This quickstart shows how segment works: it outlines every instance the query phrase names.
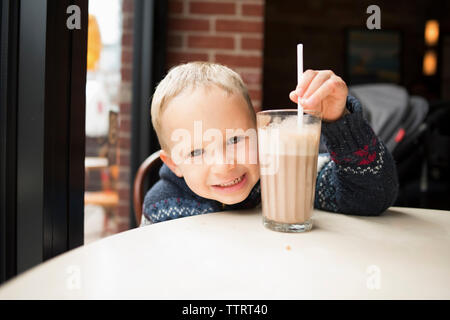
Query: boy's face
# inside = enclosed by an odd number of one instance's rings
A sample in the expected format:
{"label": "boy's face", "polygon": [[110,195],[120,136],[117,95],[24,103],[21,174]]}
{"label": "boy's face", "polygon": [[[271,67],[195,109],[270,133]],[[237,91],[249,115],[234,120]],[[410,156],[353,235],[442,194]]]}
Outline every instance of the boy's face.
{"label": "boy's face", "polygon": [[182,177],[193,192],[202,197],[219,201],[226,204],[234,204],[242,201],[247,197],[259,178],[259,169],[257,156],[256,126],[250,114],[249,108],[243,96],[238,94],[230,95],[215,85],[207,88],[198,88],[192,91],[187,90],[171,100],[162,115],[163,135],[169,150],[162,151],[161,158],[177,176]]}

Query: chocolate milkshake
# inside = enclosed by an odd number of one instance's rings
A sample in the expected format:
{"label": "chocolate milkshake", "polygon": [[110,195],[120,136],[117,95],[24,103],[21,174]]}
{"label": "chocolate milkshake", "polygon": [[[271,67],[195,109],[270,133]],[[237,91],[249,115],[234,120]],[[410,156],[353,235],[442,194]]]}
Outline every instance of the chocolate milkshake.
{"label": "chocolate milkshake", "polygon": [[303,117],[303,124],[300,129],[297,123],[296,110],[275,110],[258,113],[258,147],[260,159],[262,202],[264,225],[273,230],[288,232],[300,232],[309,230],[312,226],[311,218],[313,207],[317,169],[317,163],[321,124],[320,118],[306,114]]}

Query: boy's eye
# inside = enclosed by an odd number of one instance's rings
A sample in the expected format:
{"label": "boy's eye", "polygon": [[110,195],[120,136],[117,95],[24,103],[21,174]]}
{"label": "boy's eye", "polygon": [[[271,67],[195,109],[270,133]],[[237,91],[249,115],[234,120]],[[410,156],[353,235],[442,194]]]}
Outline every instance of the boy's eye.
{"label": "boy's eye", "polygon": [[190,153],[190,157],[194,157],[202,155],[204,151],[203,149],[194,149],[196,150],[192,150]]}
{"label": "boy's eye", "polygon": [[236,144],[238,143],[243,139],[245,138],[242,136],[235,136],[233,137],[228,140],[228,144]]}

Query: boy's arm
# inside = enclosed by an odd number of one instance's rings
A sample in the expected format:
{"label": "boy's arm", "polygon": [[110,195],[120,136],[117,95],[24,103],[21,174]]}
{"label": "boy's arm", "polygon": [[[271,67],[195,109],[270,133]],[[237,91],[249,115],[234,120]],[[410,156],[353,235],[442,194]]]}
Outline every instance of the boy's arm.
{"label": "boy's arm", "polygon": [[143,208],[143,214],[140,226],[142,226],[168,220],[195,215],[213,212],[214,210],[208,203],[201,203],[186,195],[175,185],[169,181],[161,179],[148,191],[144,199]]}
{"label": "boy's arm", "polygon": [[315,208],[347,214],[364,215],[379,215],[395,202],[398,191],[398,182],[396,169],[394,161],[386,146],[378,139],[369,125],[363,118],[361,105],[355,97],[347,96],[347,107],[351,114],[344,115],[339,121],[322,123],[322,131],[331,159],[322,168],[318,174],[316,183]]}

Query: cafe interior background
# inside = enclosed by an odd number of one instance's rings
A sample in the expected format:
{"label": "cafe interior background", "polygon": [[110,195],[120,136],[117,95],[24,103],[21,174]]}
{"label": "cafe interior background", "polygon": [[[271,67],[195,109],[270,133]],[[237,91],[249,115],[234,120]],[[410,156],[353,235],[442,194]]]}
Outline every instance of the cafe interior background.
{"label": "cafe interior background", "polygon": [[[400,182],[400,193],[395,205],[450,210],[450,130],[446,124],[450,119],[450,1],[376,1],[380,11],[380,29],[368,29],[366,20],[372,15],[366,11],[373,1],[295,0],[180,0],[158,1],[133,0],[41,1],[32,2],[21,1],[21,8],[13,1],[2,1],[2,80],[1,233],[1,281],[72,248],[136,227],[133,205],[133,182],[137,169],[147,156],[159,149],[150,121],[149,102],[155,86],[172,66],[187,61],[202,60],[222,63],[236,70],[247,84],[255,110],[294,107],[287,94],[296,86],[296,43],[304,43],[304,69],[330,69],[343,78],[355,94],[364,92],[357,89],[380,90],[408,99],[405,106],[395,99],[381,111],[392,113],[391,124],[378,124],[379,134],[392,142],[391,150],[397,160]],[[69,13],[64,9],[75,3],[81,10],[81,28],[70,30],[63,28],[52,30],[52,24],[65,23]],[[37,45],[33,38],[48,45],[38,47],[29,65],[19,53]],[[65,111],[51,107],[55,94],[70,102]],[[33,73],[40,74],[45,86],[34,86],[26,81]],[[85,95],[85,103],[73,99],[76,93]],[[38,97],[26,101],[26,92],[37,93]],[[375,122],[377,108],[368,117]],[[49,129],[52,123],[61,123],[56,129]],[[76,67],[84,66],[85,74]],[[30,123],[37,131],[28,130]],[[62,49],[52,43],[62,43]]]}

